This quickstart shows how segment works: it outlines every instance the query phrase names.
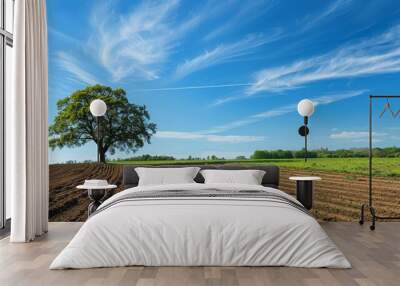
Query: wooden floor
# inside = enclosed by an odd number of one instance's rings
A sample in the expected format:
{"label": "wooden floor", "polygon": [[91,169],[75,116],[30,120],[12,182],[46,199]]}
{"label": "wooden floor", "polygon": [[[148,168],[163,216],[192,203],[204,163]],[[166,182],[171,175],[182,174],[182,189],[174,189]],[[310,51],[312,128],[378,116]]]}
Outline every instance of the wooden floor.
{"label": "wooden floor", "polygon": [[333,269],[311,269],[280,267],[134,267],[79,270],[48,270],[49,264],[73,236],[80,227],[82,223],[50,223],[50,229],[48,234],[35,242],[27,244],[10,244],[7,237],[0,241],[0,285],[5,286],[30,285],[28,286],[43,285],[61,286],[90,285],[165,285],[169,286],[190,285],[225,285],[229,286],[240,285],[345,285],[400,285],[400,223],[378,223],[376,232],[369,231],[368,225],[360,226],[356,223],[345,223],[332,222],[321,224],[354,266],[350,270]]}

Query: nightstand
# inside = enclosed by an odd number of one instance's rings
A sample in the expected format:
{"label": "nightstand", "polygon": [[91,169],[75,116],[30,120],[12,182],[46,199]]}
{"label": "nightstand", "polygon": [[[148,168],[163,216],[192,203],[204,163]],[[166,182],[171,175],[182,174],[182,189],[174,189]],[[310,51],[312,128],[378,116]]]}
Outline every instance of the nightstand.
{"label": "nightstand", "polygon": [[289,181],[290,180],[296,181],[296,197],[298,201],[302,203],[305,208],[309,210],[312,208],[313,202],[313,182],[321,180],[321,178],[320,177],[312,176],[292,176],[294,177],[289,177]]}
{"label": "nightstand", "polygon": [[107,190],[117,188],[117,186],[116,185],[96,186],[80,185],[76,187],[79,189],[84,189],[88,191],[88,197],[90,198],[91,202],[88,207],[88,216],[89,216],[97,210],[97,209],[102,203],[107,194]]}

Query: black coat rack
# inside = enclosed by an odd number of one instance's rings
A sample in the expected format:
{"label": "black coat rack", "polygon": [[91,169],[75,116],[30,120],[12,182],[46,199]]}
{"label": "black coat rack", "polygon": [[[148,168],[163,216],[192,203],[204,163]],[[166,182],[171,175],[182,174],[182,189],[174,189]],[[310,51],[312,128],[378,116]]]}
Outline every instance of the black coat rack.
{"label": "black coat rack", "polygon": [[359,224],[360,222],[361,226],[364,222],[364,213],[365,209],[369,209],[372,218],[372,222],[369,229],[374,230],[375,228],[375,224],[377,219],[400,219],[400,217],[385,217],[376,215],[376,210],[373,206],[372,187],[373,172],[372,171],[373,156],[372,135],[372,107],[374,99],[384,99],[382,98],[388,99],[384,109],[379,116],[382,117],[386,110],[389,110],[392,116],[395,117],[400,113],[398,112],[394,113],[390,107],[389,98],[400,98],[400,95],[370,95],[369,98],[369,198],[368,203],[363,204],[361,207],[361,212]]}

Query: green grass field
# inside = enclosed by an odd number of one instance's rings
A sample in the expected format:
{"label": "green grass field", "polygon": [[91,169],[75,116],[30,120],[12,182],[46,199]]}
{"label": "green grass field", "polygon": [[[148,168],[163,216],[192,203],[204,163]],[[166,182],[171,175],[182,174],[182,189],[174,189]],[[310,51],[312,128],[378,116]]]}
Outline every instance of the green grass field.
{"label": "green grass field", "polygon": [[[189,160],[143,161],[111,161],[108,163],[115,164],[159,165],[166,164],[171,164],[175,165],[184,164],[246,164],[257,165],[272,164],[285,167],[312,170],[338,172],[368,175],[368,158],[314,158],[309,160],[306,164],[303,159],[272,159],[250,160]],[[374,175],[379,176],[400,176],[400,158],[374,158],[373,161],[374,171]]]}

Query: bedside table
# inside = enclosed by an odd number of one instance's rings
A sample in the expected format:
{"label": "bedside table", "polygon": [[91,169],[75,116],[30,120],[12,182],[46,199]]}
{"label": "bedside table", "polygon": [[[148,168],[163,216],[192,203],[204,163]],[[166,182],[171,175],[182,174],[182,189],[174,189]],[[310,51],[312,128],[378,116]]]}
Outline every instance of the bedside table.
{"label": "bedside table", "polygon": [[102,203],[107,194],[107,190],[117,188],[117,186],[115,185],[99,186],[94,186],[80,185],[76,187],[79,189],[83,189],[88,191],[88,197],[90,198],[91,202],[88,207],[88,217],[97,210],[97,209]]}
{"label": "bedside table", "polygon": [[289,177],[289,181],[290,180],[296,181],[296,197],[298,201],[302,203],[305,208],[309,210],[312,208],[313,202],[313,181],[318,181],[322,179],[320,177],[312,176],[292,176],[294,177]]}

